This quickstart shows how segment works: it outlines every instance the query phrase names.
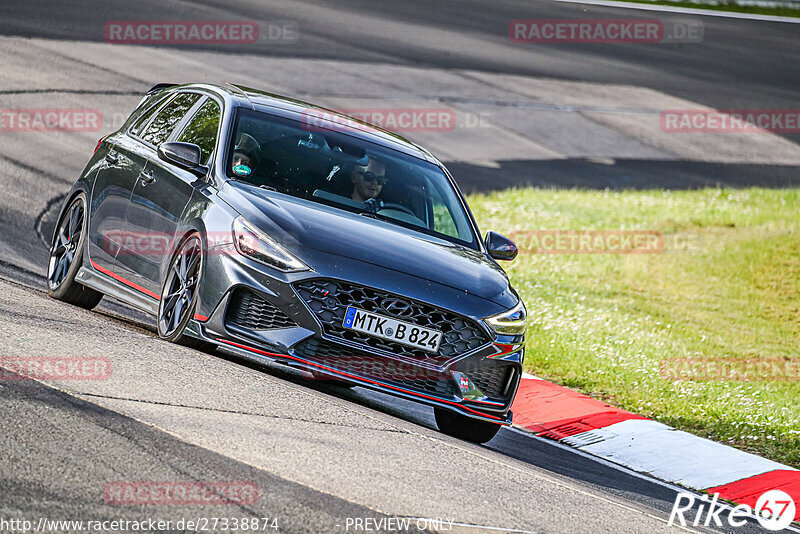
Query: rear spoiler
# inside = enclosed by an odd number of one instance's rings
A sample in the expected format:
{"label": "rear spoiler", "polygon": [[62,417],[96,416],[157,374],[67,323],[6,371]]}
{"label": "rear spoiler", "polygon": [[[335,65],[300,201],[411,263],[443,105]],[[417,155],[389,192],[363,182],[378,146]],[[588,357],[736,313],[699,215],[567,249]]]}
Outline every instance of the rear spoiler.
{"label": "rear spoiler", "polygon": [[150,89],[146,92],[145,96],[149,96],[156,93],[160,92],[165,89],[177,86],[179,84],[171,83],[160,83],[155,85]]}
{"label": "rear spoiler", "polygon": [[159,83],[150,88],[145,94],[137,105],[137,108],[149,97],[162,91],[169,88],[177,86],[179,84],[171,83]]}

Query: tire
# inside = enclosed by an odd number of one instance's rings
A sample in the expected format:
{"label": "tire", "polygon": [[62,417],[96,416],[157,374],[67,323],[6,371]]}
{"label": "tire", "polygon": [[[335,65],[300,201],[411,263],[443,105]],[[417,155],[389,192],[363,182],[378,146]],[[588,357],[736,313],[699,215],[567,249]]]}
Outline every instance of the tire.
{"label": "tire", "polygon": [[102,300],[103,294],[93,289],[87,287],[75,281],[75,277],[82,264],[82,257],[87,234],[88,220],[86,209],[86,195],[81,192],[72,200],[62,214],[56,227],[51,245],[47,279],[49,297],[86,309],[92,309]]}
{"label": "tire", "polygon": [[490,441],[497,433],[502,425],[475,419],[441,408],[434,408],[436,422],[440,431],[448,435],[467,441],[480,444]]}
{"label": "tire", "polygon": [[193,317],[198,298],[204,258],[202,241],[199,234],[195,232],[187,237],[182,243],[170,262],[170,266],[163,284],[157,317],[157,327],[159,337],[167,341],[177,343],[192,348],[209,352],[217,349],[215,344],[184,334],[185,327]]}

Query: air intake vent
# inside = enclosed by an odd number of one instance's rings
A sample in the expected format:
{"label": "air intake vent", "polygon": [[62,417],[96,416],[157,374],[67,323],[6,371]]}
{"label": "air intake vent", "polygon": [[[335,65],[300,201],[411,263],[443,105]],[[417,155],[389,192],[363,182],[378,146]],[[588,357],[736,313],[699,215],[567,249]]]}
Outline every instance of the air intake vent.
{"label": "air intake vent", "polygon": [[494,365],[467,371],[467,374],[472,382],[477,387],[488,397],[498,399],[504,399],[507,395],[508,386],[513,378],[514,367],[510,365]]}
{"label": "air intake vent", "polygon": [[237,288],[232,295],[226,316],[226,322],[245,329],[254,330],[265,330],[298,326],[286,314],[250,290]]}

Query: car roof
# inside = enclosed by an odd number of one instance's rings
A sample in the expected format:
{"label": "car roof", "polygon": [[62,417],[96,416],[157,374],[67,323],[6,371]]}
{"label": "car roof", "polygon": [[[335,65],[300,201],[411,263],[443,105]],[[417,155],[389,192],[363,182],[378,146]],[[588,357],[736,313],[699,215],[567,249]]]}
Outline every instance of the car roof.
{"label": "car roof", "polygon": [[330,122],[334,130],[339,123],[342,130],[346,129],[347,134],[359,139],[376,144],[443,166],[429,151],[395,133],[367,123],[360,119],[348,116],[340,112],[297,99],[239,85],[230,84],[222,85],[196,83],[170,87],[174,90],[196,88],[211,90],[223,96],[233,106],[268,112],[276,115],[301,121],[310,115],[320,117],[323,123]]}

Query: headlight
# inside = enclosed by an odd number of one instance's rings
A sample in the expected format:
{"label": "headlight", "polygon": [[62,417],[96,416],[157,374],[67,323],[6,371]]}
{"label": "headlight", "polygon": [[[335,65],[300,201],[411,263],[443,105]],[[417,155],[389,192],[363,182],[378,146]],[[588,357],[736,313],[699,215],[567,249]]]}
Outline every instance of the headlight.
{"label": "headlight", "polygon": [[285,272],[308,270],[308,266],[287,251],[273,239],[242,217],[237,217],[233,223],[233,233],[236,250],[241,254],[261,263]]}
{"label": "headlight", "polygon": [[527,312],[521,299],[516,306],[507,311],[485,319],[486,323],[498,334],[515,335],[521,335],[525,333],[526,327]]}

